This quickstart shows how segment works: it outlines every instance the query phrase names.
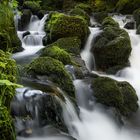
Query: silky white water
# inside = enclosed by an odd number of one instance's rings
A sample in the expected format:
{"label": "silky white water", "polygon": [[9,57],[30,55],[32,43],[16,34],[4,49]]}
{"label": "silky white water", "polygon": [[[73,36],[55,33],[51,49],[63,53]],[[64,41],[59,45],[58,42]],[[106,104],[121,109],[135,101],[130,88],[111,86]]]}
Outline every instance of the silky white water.
{"label": "silky white water", "polygon": [[[13,57],[15,59],[21,59],[25,57],[28,57],[35,54],[36,53],[42,48],[44,47],[42,43],[42,40],[45,35],[44,28],[45,20],[47,19],[47,15],[45,15],[40,21],[37,16],[33,15],[32,14],[30,21],[30,22],[28,26],[26,31],[17,31],[19,39],[21,40],[23,49],[25,50],[21,52],[19,52],[14,54]],[[27,32],[28,30],[29,34],[24,37],[23,38],[23,34]]]}
{"label": "silky white water", "polygon": [[[117,123],[114,117],[109,109],[104,109],[100,104],[96,104],[93,97],[91,96],[92,92],[89,85],[87,81],[74,79],[73,83],[74,83],[76,90],[76,94],[77,102],[80,108],[80,116],[78,117],[75,109],[72,103],[66,98],[66,106],[62,106],[63,108],[63,115],[70,134],[78,140],[139,140],[140,128],[140,115],[139,110],[132,121],[132,123],[126,120],[124,126],[120,127]],[[132,45],[132,53],[130,59],[131,66],[120,71],[115,75],[104,75],[99,74],[101,76],[107,76],[115,79],[120,81],[125,80],[131,83],[136,90],[136,91],[140,99],[140,62],[139,64],[140,56],[139,54],[140,50],[140,36],[135,34],[136,30],[127,30],[130,36]],[[24,38],[22,38],[24,32],[18,32],[18,35],[22,42],[22,45],[25,50],[23,52],[15,54],[13,58],[24,57],[29,56],[34,54],[43,47],[42,42],[42,37],[45,35],[43,31],[44,23],[47,16],[45,16],[42,20],[38,20],[37,16],[32,16],[28,29],[32,33]],[[93,67],[96,68],[95,65],[91,66],[92,63],[94,63],[94,57],[91,52],[91,45],[95,37],[102,31],[98,28],[90,28],[91,34],[90,34],[84,49],[81,53],[81,58],[85,61],[87,68],[91,71]],[[60,134],[55,136],[52,133],[52,136],[39,136],[41,137],[36,136],[31,138],[26,138],[18,137],[18,140],[66,140],[71,138],[64,136]],[[121,27],[123,27],[127,20],[124,16],[114,16],[113,18],[118,21]],[[98,74],[98,71],[92,71],[94,72]]]}
{"label": "silky white water", "polygon": [[[81,105],[80,110],[80,118],[77,122],[77,120],[73,120],[72,124],[74,129],[73,132],[77,131],[76,135],[76,137],[74,132],[75,137],[79,140],[131,140],[139,140],[140,138],[139,133],[140,135],[140,111],[138,111],[130,121],[124,121],[124,126],[120,127],[116,123],[111,115],[109,115],[108,111],[104,109],[99,105],[94,103],[94,101],[89,101],[95,105],[93,105],[93,109],[87,110],[89,109],[84,109],[86,108]],[[130,58],[130,60],[131,66],[124,69],[120,71],[115,75],[106,75],[102,74],[102,75],[95,71],[98,75],[110,77],[120,81],[127,81],[131,83],[135,89],[137,93],[139,98],[140,98],[140,54],[139,56],[140,50],[140,36],[136,34],[136,30],[126,30],[129,34],[131,40],[132,48],[132,52]],[[87,66],[90,70],[90,64],[89,60],[92,59],[89,57],[92,57],[90,52],[91,44],[92,40],[97,32],[95,32],[99,29],[94,28],[92,29],[90,28],[91,33],[89,37],[85,46],[86,48],[82,51],[81,55],[83,59],[86,63]],[[85,94],[90,93],[82,88],[86,85],[81,81],[74,81],[77,93],[78,94]],[[123,28],[124,24],[128,21],[130,20],[125,17],[126,16],[114,16],[113,18],[119,23],[121,28]],[[79,99],[78,97],[79,104],[85,103],[87,101],[86,98],[81,98],[86,95],[81,95]]]}

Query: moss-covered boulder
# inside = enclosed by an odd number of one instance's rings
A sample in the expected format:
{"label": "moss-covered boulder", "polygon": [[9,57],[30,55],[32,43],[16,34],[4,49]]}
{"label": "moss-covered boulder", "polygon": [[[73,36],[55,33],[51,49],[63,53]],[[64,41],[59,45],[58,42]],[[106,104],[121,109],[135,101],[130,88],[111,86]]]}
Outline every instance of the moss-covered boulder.
{"label": "moss-covered boulder", "polygon": [[79,8],[74,8],[76,9],[73,9],[68,13],[73,16],[77,16],[77,15],[82,17],[84,20],[85,18],[85,20],[87,23],[88,25],[90,22],[90,18],[88,14],[83,10]]}
{"label": "moss-covered boulder", "polygon": [[48,56],[56,59],[60,61],[65,65],[70,64],[72,64],[72,62],[70,54],[63,49],[62,49],[57,46],[53,46],[51,47],[47,47],[42,50],[41,56]]}
{"label": "moss-covered boulder", "polygon": [[11,117],[8,110],[7,109],[7,108],[0,104],[0,139],[3,140],[16,140],[15,130],[14,129],[14,125]]}
{"label": "moss-covered boulder", "polygon": [[59,61],[50,57],[40,57],[36,59],[31,62],[27,68],[27,74],[31,75],[35,74],[33,75],[43,75],[47,76],[48,80],[49,80],[55,83],[59,86],[65,91],[66,91],[68,95],[73,97],[75,96],[74,93],[74,88],[71,77],[70,76],[65,69],[64,65]]}
{"label": "moss-covered boulder", "polygon": [[45,26],[45,30],[48,34],[48,40],[51,42],[53,42],[60,38],[67,37],[71,37],[75,36],[77,37],[83,42],[85,41],[89,33],[88,25],[87,24],[84,19],[80,16],[71,16],[60,13],[54,12],[49,15],[49,21],[47,21]]}
{"label": "moss-covered boulder", "polygon": [[34,14],[37,14],[39,10],[40,12],[41,8],[40,5],[38,1],[34,1],[26,0],[28,1],[24,1],[23,5],[23,9],[27,9],[32,10],[30,11]]}
{"label": "moss-covered boulder", "polygon": [[[119,28],[118,23],[114,23],[116,22],[112,20],[109,19],[111,18],[106,18],[103,22],[103,32],[99,35],[97,37],[93,45],[92,51],[94,55],[97,69],[98,70],[104,71],[109,73],[116,73],[119,69],[124,67],[128,65],[129,63],[129,57],[132,49],[131,47],[130,38],[128,34],[125,30]],[[114,69],[114,72],[113,71]]]}
{"label": "moss-covered boulder", "polygon": [[10,7],[3,4],[0,4],[0,10],[1,8],[0,13],[0,49],[6,51],[20,51],[21,49],[21,43],[17,35],[14,23],[14,15],[12,9]]}
{"label": "moss-covered boulder", "polygon": [[132,86],[127,82],[119,82],[110,78],[104,77],[97,77],[99,78],[95,78],[92,83],[92,87],[94,91],[94,95],[96,98],[97,102],[99,102],[107,106],[116,108],[122,115],[126,116],[132,113],[137,111],[138,107],[138,102],[137,104],[138,98],[136,92]]}
{"label": "moss-covered boulder", "polygon": [[[81,44],[81,40],[77,37],[64,37],[66,38],[61,38],[59,39],[55,42],[49,45],[49,46],[53,46],[54,45],[59,46],[59,48],[61,48],[68,52],[69,53],[76,55],[79,55],[80,53]],[[45,41],[44,40],[44,45],[46,45]]]}

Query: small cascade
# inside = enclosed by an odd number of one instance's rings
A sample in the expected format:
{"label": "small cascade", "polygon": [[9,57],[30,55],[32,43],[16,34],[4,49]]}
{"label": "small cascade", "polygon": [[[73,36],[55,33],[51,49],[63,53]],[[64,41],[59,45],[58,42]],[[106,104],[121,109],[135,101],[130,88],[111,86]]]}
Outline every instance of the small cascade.
{"label": "small cascade", "polygon": [[28,26],[27,31],[17,31],[18,35],[18,36],[20,39],[22,43],[22,47],[24,48],[24,51],[17,53],[16,52],[13,56],[13,58],[17,60],[17,61],[22,59],[26,57],[27,60],[27,57],[35,55],[36,51],[37,52],[44,47],[42,41],[43,37],[45,36],[44,27],[45,22],[47,18],[47,15],[45,15],[40,21],[37,16],[33,15],[32,16],[30,22]]}
{"label": "small cascade", "polygon": [[93,28],[89,27],[90,31],[90,34],[85,45],[85,47],[83,51],[81,52],[81,56],[82,58],[85,62],[86,66],[88,69],[90,71],[97,68],[96,67],[96,66],[94,57],[92,53],[91,52],[92,45],[94,40],[96,37],[101,31],[97,26],[97,28]]}

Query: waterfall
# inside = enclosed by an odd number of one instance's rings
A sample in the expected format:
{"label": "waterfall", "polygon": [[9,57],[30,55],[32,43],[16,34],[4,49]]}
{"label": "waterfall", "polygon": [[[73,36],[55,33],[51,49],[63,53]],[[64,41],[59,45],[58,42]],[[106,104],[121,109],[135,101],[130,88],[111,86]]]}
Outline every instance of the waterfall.
{"label": "waterfall", "polygon": [[[17,140],[74,140],[76,138],[78,140],[122,140],[139,140],[140,121],[139,117],[140,115],[140,111],[137,112],[134,117],[131,121],[132,123],[125,121],[125,125],[121,127],[117,124],[112,113],[109,109],[105,108],[100,104],[94,102],[94,97],[92,96],[93,92],[91,89],[87,79],[81,79],[83,80],[76,79],[73,70],[72,66],[69,65],[65,68],[73,75],[73,82],[76,90],[76,94],[77,102],[79,109],[79,117],[77,114],[76,109],[73,104],[68,97],[65,97],[66,103],[60,103],[63,110],[63,115],[65,123],[71,136],[75,137],[74,138],[69,137],[69,136],[53,128],[47,127],[39,128],[38,130],[38,125],[35,125],[35,134],[33,137],[29,138],[18,137]],[[88,38],[84,48],[81,53],[81,58],[85,61],[87,68],[94,73],[100,76],[105,76],[110,77],[119,81],[125,80],[132,84],[136,91],[140,99],[140,66],[139,62],[140,58],[139,51],[140,53],[140,36],[136,34],[136,30],[130,30],[124,29],[129,33],[132,45],[132,53],[130,59],[131,66],[124,69],[120,71],[115,75],[111,75],[99,74],[96,70],[96,66],[95,62],[94,57],[91,52],[91,50],[95,37],[102,31],[97,27],[89,27],[90,31],[90,34]],[[24,51],[19,53],[14,54],[13,56],[16,60],[20,59],[24,59],[33,55],[42,48],[44,47],[42,44],[42,39],[45,35],[45,32],[43,30],[45,22],[47,15],[44,16],[40,21],[34,14],[31,18],[27,31],[18,31],[18,36],[22,42],[22,46],[24,49]],[[39,118],[38,106],[33,104],[35,100],[28,100],[28,99],[32,98],[37,99],[34,97],[40,97],[43,93],[42,91],[38,90],[22,88],[19,92],[25,93],[23,94],[17,94],[16,98],[19,100],[18,104],[13,104],[13,106],[19,107],[25,97],[28,101],[29,105],[25,103],[27,111],[34,113],[31,115],[35,115],[35,121],[30,121],[25,125],[29,126],[32,125],[37,122],[38,122]],[[122,29],[126,22],[130,20],[123,16],[119,16],[117,15],[112,17],[119,23]],[[28,30],[29,32],[25,37],[24,35]],[[92,19],[92,23],[94,24],[94,19]],[[20,127],[23,125],[19,124],[17,125]],[[23,110],[17,110],[24,112],[24,107]],[[92,71],[93,69],[96,71]],[[91,65],[94,64],[94,66]]]}
{"label": "waterfall", "polygon": [[[47,18],[47,13],[40,21],[37,16],[33,15],[31,17],[30,22],[27,28],[27,31],[17,31],[19,39],[20,39],[22,43],[22,47],[24,48],[24,51],[16,53],[13,56],[13,58],[17,60],[19,59],[22,60],[24,58],[35,55],[38,51],[44,47],[42,43],[42,40],[45,35],[44,29],[44,25]],[[24,34],[25,34],[27,33],[27,34],[25,37]]]}
{"label": "waterfall", "polygon": [[91,54],[91,49],[93,42],[96,37],[101,31],[97,26],[97,28],[93,28],[89,27],[90,31],[90,34],[86,42],[84,50],[81,52],[81,56],[82,58],[85,62],[86,66],[90,72],[93,68],[96,69],[96,66],[94,57],[92,53]]}

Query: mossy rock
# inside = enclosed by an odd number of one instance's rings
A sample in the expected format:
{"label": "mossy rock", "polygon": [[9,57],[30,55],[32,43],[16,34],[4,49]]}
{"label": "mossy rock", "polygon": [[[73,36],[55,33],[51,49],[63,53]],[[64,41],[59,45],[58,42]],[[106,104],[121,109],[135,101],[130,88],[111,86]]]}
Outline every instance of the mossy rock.
{"label": "mossy rock", "polygon": [[16,140],[16,136],[14,128],[14,125],[11,117],[8,110],[7,109],[7,108],[0,104],[0,139],[3,140]]}
{"label": "mossy rock", "polygon": [[39,10],[40,12],[41,8],[39,2],[35,1],[33,1],[27,0],[29,1],[24,1],[23,6],[24,9],[28,9],[32,11],[31,12],[34,14],[37,14]]}
{"label": "mossy rock", "polygon": [[[96,65],[97,69],[102,71],[109,72],[109,69],[114,68],[117,70],[119,70],[115,68],[122,68],[129,64],[129,57],[131,53],[132,48],[131,47],[130,38],[128,34],[125,30],[119,28],[118,26],[119,25],[115,23],[115,20],[113,23],[108,22],[103,22],[103,32],[96,38],[94,43],[93,46],[92,51],[94,54]],[[106,19],[104,20],[106,21]]]}
{"label": "mossy rock", "polygon": [[[81,44],[81,40],[77,37],[64,37],[66,38],[61,38],[59,39],[55,42],[49,45],[49,46],[53,46],[54,45],[59,46],[59,48],[61,48],[68,52],[69,53],[76,55],[79,55],[80,53]],[[43,44],[46,45],[46,44],[47,43]]]}
{"label": "mossy rock", "polygon": [[92,83],[92,87],[94,91],[94,96],[96,97],[97,101],[107,106],[116,108],[122,115],[126,116],[132,113],[137,111],[138,107],[138,102],[137,104],[138,98],[136,92],[132,86],[127,82],[119,82],[110,78],[104,77],[99,77],[95,79],[94,79]]}
{"label": "mossy rock", "polygon": [[117,10],[115,11],[123,14],[132,14],[134,10],[138,9],[140,4],[140,1],[138,0],[119,0],[116,4],[115,10]]}
{"label": "mossy rock", "polygon": [[74,93],[74,88],[71,77],[70,76],[67,71],[66,71],[64,66],[63,63],[57,60],[50,57],[40,57],[36,59],[31,62],[27,68],[27,74],[32,75],[32,74],[39,75],[44,75],[48,77],[48,81],[49,80],[55,83],[63,89],[68,95],[73,97],[75,96]]}
{"label": "mossy rock", "polygon": [[63,49],[62,49],[57,46],[53,46],[51,47],[47,47],[42,50],[41,56],[46,56],[54,58],[60,61],[65,65],[70,64],[72,64],[72,62],[70,54]]}
{"label": "mossy rock", "polygon": [[102,24],[103,28],[107,27],[111,27],[109,26],[114,27],[118,27],[119,29],[119,24],[113,19],[111,17],[107,17],[103,20]]}
{"label": "mossy rock", "polygon": [[88,14],[83,10],[79,8],[74,8],[76,9],[73,9],[68,13],[73,16],[77,16],[77,15],[82,17],[84,20],[85,18],[85,20],[87,23],[88,25],[90,22],[90,18]]}
{"label": "mossy rock", "polygon": [[88,36],[89,32],[88,26],[86,22],[82,17],[78,16],[71,16],[60,13],[54,12],[55,13],[51,13],[51,15],[49,17],[49,21],[47,21],[45,26],[45,30],[48,34],[48,40],[50,40],[50,42],[53,42],[60,38],[67,37],[71,37],[75,36],[79,38],[82,42],[86,42],[85,41]]}
{"label": "mossy rock", "polygon": [[90,5],[85,3],[80,3],[76,5],[75,8],[78,8],[83,10],[88,14],[90,15],[92,13],[92,9]]}

